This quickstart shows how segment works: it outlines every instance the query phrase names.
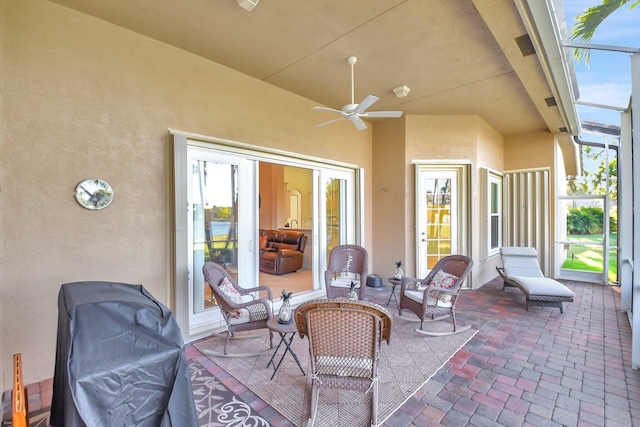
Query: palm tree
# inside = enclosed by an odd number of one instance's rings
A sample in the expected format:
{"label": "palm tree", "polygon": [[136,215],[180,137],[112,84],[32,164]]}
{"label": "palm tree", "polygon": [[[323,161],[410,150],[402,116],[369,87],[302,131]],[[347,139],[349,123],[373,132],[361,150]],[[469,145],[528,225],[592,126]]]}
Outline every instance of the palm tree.
{"label": "palm tree", "polygon": [[[589,43],[599,25],[609,16],[625,4],[630,3],[629,10],[640,4],[640,0],[602,0],[602,4],[590,7],[582,12],[576,17],[576,21],[571,30],[571,39],[574,41]],[[574,57],[578,60],[585,59],[585,63],[589,63],[590,49],[574,49]]]}

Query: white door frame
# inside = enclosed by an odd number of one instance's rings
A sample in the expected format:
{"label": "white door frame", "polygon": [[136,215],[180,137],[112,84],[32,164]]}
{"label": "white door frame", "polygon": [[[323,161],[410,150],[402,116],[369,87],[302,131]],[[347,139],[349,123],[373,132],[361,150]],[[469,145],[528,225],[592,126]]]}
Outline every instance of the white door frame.
{"label": "white door frame", "polygon": [[[344,207],[345,223],[349,225],[344,229],[346,242],[362,244],[363,233],[360,229],[363,223],[362,203],[357,200],[364,192],[361,169],[354,165],[281,151],[177,130],[169,130],[173,147],[173,176],[174,212],[172,224],[174,239],[172,250],[174,262],[167,299],[171,304],[177,322],[182,332],[184,341],[188,342],[211,334],[212,330],[219,330],[222,326],[219,313],[215,308],[217,316],[194,327],[190,323],[190,298],[193,294],[189,291],[190,275],[202,273],[193,271],[189,259],[189,253],[192,249],[189,244],[189,198],[187,184],[189,173],[188,152],[190,148],[198,148],[218,153],[215,155],[242,158],[256,165],[254,174],[248,180],[253,184],[247,184],[239,194],[238,204],[243,203],[245,213],[254,205],[253,225],[248,225],[256,230],[253,242],[257,241],[258,225],[258,182],[257,163],[261,161],[308,168],[312,170],[314,183],[313,198],[317,205],[313,210],[313,229],[316,233],[313,237],[313,271],[314,291],[304,293],[294,302],[299,303],[324,297],[323,272],[326,265],[325,245],[319,245],[320,239],[326,239],[324,187],[320,185],[326,177],[334,177],[347,180],[348,202]],[[258,255],[256,250],[251,255],[251,250],[255,245],[251,241],[251,234],[245,234],[245,230],[242,237],[249,253],[239,256],[246,256],[256,264],[250,270],[258,275]],[[249,269],[244,268],[238,272],[243,282],[251,278]],[[257,279],[245,283],[257,283]],[[277,310],[279,302],[274,300]]]}
{"label": "white door frame", "polygon": [[426,210],[426,199],[420,195],[426,195],[428,189],[424,187],[427,179],[437,177],[451,179],[451,210],[450,215],[451,237],[451,254],[469,254],[468,246],[469,236],[464,231],[469,220],[468,214],[469,186],[469,163],[452,162],[450,163],[415,163],[415,180],[416,234],[415,238],[416,244],[416,277],[425,277],[429,271],[427,263],[427,241],[426,236],[428,224],[420,220]]}
{"label": "white door frame", "polygon": [[[258,238],[257,212],[258,206],[257,185],[251,185],[257,183],[257,161],[248,159],[241,155],[221,152],[211,149],[189,146],[187,152],[187,159],[189,167],[197,160],[233,165],[238,167],[237,179],[238,197],[237,204],[239,212],[254,212],[254,215],[248,214],[239,215],[237,219],[239,233],[237,243],[237,249],[238,285],[249,283],[253,284],[258,282],[258,259],[256,250]],[[193,212],[190,208],[195,205],[191,199],[193,195],[192,179],[187,179],[187,204],[188,208],[187,229],[189,245],[192,249],[188,251],[188,264],[193,271],[189,276],[188,287],[188,297],[189,325],[190,335],[194,332],[199,333],[203,327],[210,332],[212,323],[218,324],[221,320],[220,311],[212,308],[195,312],[195,301],[203,297],[204,277],[200,273],[203,262],[194,258],[194,235]]]}

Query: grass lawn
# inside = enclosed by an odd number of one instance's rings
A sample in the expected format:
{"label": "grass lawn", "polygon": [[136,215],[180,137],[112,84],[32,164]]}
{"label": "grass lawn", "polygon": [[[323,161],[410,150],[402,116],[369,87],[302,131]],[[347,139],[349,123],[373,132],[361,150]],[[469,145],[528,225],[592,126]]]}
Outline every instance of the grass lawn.
{"label": "grass lawn", "polygon": [[[599,272],[603,272],[603,250],[601,246],[593,246],[585,244],[576,243],[572,243],[566,253],[566,259],[561,268],[576,270]],[[593,243],[597,244],[602,242],[602,234],[596,235],[572,235],[568,237],[575,242]],[[617,252],[612,250],[609,259],[609,282],[617,280]],[[617,233],[610,234],[610,247],[617,247]]]}

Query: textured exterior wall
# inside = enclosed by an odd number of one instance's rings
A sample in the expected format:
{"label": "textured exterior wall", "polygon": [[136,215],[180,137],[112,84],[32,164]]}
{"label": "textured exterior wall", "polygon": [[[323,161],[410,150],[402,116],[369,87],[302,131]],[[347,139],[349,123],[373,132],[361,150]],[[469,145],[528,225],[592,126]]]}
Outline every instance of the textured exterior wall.
{"label": "textured exterior wall", "polygon": [[[450,161],[456,163],[471,164],[470,230],[471,256],[477,255],[479,245],[485,238],[479,234],[478,164],[501,171],[503,137],[477,116],[435,116],[406,116],[404,124],[386,122],[374,127],[374,157],[373,166],[375,173],[373,188],[374,207],[373,211],[376,272],[386,278],[393,272],[394,262],[400,258],[403,262],[406,275],[416,274],[415,227],[415,161],[428,162]],[[476,264],[473,271],[473,285],[477,288],[496,275],[494,267]]]}
{"label": "textured exterior wall", "polygon": [[[416,159],[425,162],[432,162],[447,161],[451,163],[467,163],[471,160],[472,166],[477,164],[477,157],[479,134],[478,128],[480,119],[476,116],[444,115],[436,115],[432,116],[408,116],[407,121],[407,151],[405,155],[410,171],[407,187],[411,191],[406,195],[410,201],[412,220],[415,216],[415,204],[414,200],[415,188],[415,167],[411,162]],[[415,227],[406,227],[405,236],[407,242],[405,246],[407,263],[406,269],[415,273],[416,269]],[[477,191],[472,191],[472,198],[477,198]],[[476,206],[475,201],[471,200],[471,206]],[[473,179],[472,184],[477,185]]]}
{"label": "textured exterior wall", "polygon": [[[61,283],[88,280],[107,280],[143,284],[156,298],[170,306],[171,234],[170,152],[167,129],[172,128],[354,164],[364,169],[365,244],[372,258],[372,272],[388,277],[397,259],[403,259],[408,273],[414,268],[414,159],[470,160],[474,166],[485,165],[500,170],[542,165],[553,166],[553,154],[546,156],[550,134],[505,138],[503,161],[501,137],[477,116],[413,116],[376,123],[374,127],[358,133],[347,120],[318,128],[314,127],[324,119],[311,109],[315,103],[175,48],[45,0],[0,0],[0,366],[2,390],[9,388],[11,354],[22,352],[26,384],[53,376],[58,292]],[[91,176],[109,180],[115,191],[114,203],[105,210],[94,212],[81,209],[72,197],[76,183]],[[477,169],[472,169],[472,233],[477,223]],[[471,239],[475,247],[478,236],[474,234]],[[540,139],[546,151],[540,151]]]}
{"label": "textured exterior wall", "polygon": [[377,123],[374,124],[373,141],[373,148],[374,154],[371,174],[373,178],[372,191],[373,206],[372,210],[373,232],[373,245],[375,252],[369,251],[370,260],[369,265],[370,274],[379,274],[386,283],[386,278],[393,276],[396,261],[402,260],[403,264],[407,263],[406,252],[405,230],[413,224],[412,204],[408,204],[411,188],[407,186],[407,181],[411,179],[410,168],[406,165],[405,152],[405,118]]}
{"label": "textured exterior wall", "polygon": [[547,132],[539,132],[523,135],[515,135],[505,137],[504,150],[504,168],[509,171],[516,170],[550,167],[554,164],[555,154],[555,139],[553,135]]}
{"label": "textured exterior wall", "polygon": [[[562,183],[566,180],[563,153],[556,137],[548,132],[540,132],[531,134],[510,136],[505,138],[504,163],[505,171],[550,168],[550,231],[549,242],[555,242],[556,230],[556,199],[557,195],[556,180]],[[551,271],[554,271],[556,246],[551,246],[550,251],[550,261]]]}
{"label": "textured exterior wall", "polygon": [[[348,121],[320,128],[314,127],[323,118],[311,109],[314,103],[188,53],[44,0],[0,0],[0,253],[0,335],[3,390],[9,388],[11,354],[22,352],[26,383],[53,376],[57,317],[57,295],[61,284],[74,281],[103,280],[142,284],[159,300],[169,305],[171,255],[170,213],[171,209],[168,128],[172,128],[346,162],[371,169],[371,130],[356,132]],[[113,205],[102,211],[83,210],[74,200],[74,188],[80,180],[91,177],[105,178],[115,189]]]}

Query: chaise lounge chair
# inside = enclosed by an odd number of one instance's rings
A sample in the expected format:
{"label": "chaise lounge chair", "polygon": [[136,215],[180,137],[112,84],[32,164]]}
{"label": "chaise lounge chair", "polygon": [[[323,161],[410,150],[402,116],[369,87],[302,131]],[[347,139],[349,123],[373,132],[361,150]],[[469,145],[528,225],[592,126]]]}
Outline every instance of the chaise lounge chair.
{"label": "chaise lounge chair", "polygon": [[539,265],[536,249],[531,247],[501,247],[502,267],[495,267],[504,281],[503,289],[508,286],[519,288],[526,295],[526,307],[528,311],[530,305],[537,305],[551,307],[558,307],[563,314],[563,302],[572,302],[575,296],[574,292],[561,283],[553,279],[544,277]]}

